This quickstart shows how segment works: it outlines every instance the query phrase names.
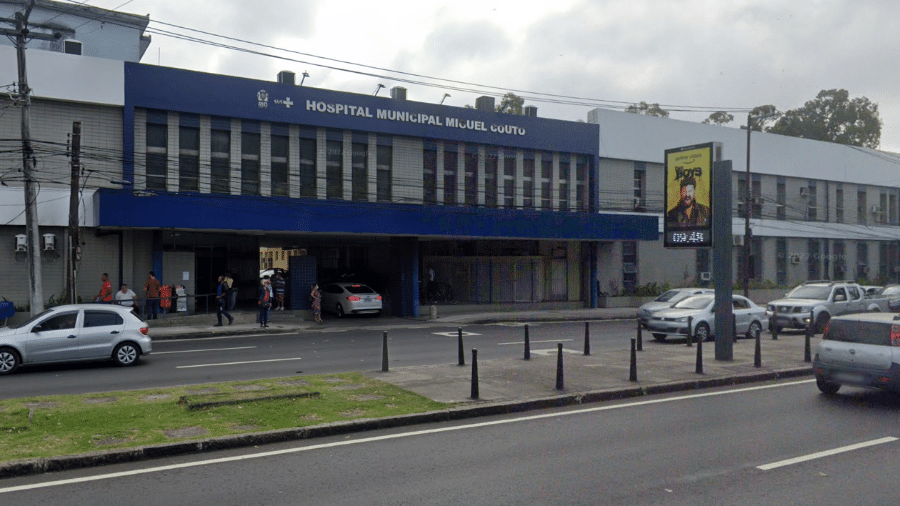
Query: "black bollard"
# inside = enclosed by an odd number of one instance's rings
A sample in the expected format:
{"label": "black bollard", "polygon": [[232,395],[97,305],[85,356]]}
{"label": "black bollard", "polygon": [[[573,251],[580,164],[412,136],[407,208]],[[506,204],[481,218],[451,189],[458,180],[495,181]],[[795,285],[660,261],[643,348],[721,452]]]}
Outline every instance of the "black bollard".
{"label": "black bollard", "polygon": [[813,326],[812,313],[810,322],[805,333],[804,358],[804,362],[811,363],[811,351],[810,340],[813,333]]}
{"label": "black bollard", "polygon": [[458,327],[458,366],[465,366],[464,354],[463,339],[462,331],[461,327]]}
{"label": "black bollard", "polygon": [[809,325],[810,331],[810,335],[814,335],[815,333],[814,314],[812,308],[810,311]]}
{"label": "black bollard", "polygon": [[695,338],[692,325],[692,318],[690,315],[688,318],[687,325],[688,323],[687,330],[687,347],[691,347],[694,339]]}
{"label": "black bollard", "polygon": [[530,348],[529,329],[529,325],[525,323],[524,332],[524,360],[530,360]]}
{"label": "black bollard", "polygon": [[631,353],[630,364],[629,381],[637,382],[637,365],[636,344],[636,340],[631,338]]}
{"label": "black bollard", "polygon": [[772,340],[777,340],[778,338],[777,311],[777,306],[773,306],[773,312],[772,325],[770,330],[772,334]]}
{"label": "black bollard", "polygon": [[732,342],[735,343],[739,340],[738,339],[736,327],[736,319],[735,319],[732,314]]}
{"label": "black bollard", "polygon": [[703,340],[699,339],[697,342],[696,363],[695,368],[695,374],[703,374],[703,355],[702,357]]}
{"label": "black bollard", "polygon": [[558,342],[558,354],[557,365],[556,390],[564,390],[563,361],[563,344]]}
{"label": "black bollard", "polygon": [[472,373],[471,396],[472,399],[478,399],[479,397],[478,375],[477,358],[477,349],[472,348]]}
{"label": "black bollard", "polygon": [[589,322],[585,322],[584,345],[584,355],[589,357],[590,353],[590,343],[589,326]]}
{"label": "black bollard", "polygon": [[383,342],[382,365],[382,372],[389,372],[388,359],[388,332],[384,330],[383,335]]}
{"label": "black bollard", "polygon": [[640,318],[636,321],[638,322],[637,331],[637,342],[636,347],[637,351],[641,351],[643,350],[642,341],[642,328]]}
{"label": "black bollard", "polygon": [[755,335],[755,344],[754,363],[754,367],[759,368],[761,367],[761,331]]}

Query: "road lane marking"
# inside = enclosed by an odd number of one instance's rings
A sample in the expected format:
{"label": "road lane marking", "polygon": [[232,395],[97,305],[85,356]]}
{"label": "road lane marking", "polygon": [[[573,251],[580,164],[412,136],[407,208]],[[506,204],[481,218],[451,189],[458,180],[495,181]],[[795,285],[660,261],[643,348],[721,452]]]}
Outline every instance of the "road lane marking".
{"label": "road lane marking", "polygon": [[897,441],[898,437],[885,437],[875,440],[864,442],[806,455],[797,457],[759,466],[757,468],[764,471],[817,459],[855,450],[873,446]]}
{"label": "road lane marking", "polygon": [[812,383],[814,379],[773,384],[665,398],[638,401],[573,410],[556,412],[454,426],[429,429],[350,440],[345,440],[327,443],[227,457],[112,473],[2,488],[0,494],[66,485],[77,484],[182,469],[249,460],[338,447],[456,431],[523,422],[581,414],[606,411],[709,397],[728,395]]}
{"label": "road lane marking", "polygon": [[238,365],[250,364],[259,363],[265,363],[285,361],[292,361],[301,360],[300,356],[295,358],[270,359],[268,360],[246,361],[236,362],[223,363],[207,364],[203,364],[184,366],[178,366],[175,368],[180,369],[192,368],[211,367],[221,366]]}
{"label": "road lane marking", "polygon": [[161,345],[169,343],[186,342],[194,342],[212,340],[216,340],[237,339],[255,337],[262,337],[285,336],[296,335],[296,332],[274,332],[270,333],[250,334],[236,334],[219,336],[176,339],[157,339],[153,341],[154,345]]}
{"label": "road lane marking", "polygon": [[[573,339],[560,339],[556,340],[532,340],[528,341],[532,344],[537,343],[549,343],[566,342],[570,342],[575,340]],[[525,341],[519,341],[517,342],[511,342],[497,343],[498,346],[515,345],[523,345]]]}
{"label": "road lane marking", "polygon": [[217,349],[207,349],[187,350],[179,351],[157,352],[153,352],[152,355],[170,354],[193,353],[215,351],[227,351],[247,349],[253,349],[258,347],[256,346],[246,346],[244,347],[223,348]]}
{"label": "road lane marking", "polygon": [[[459,331],[455,331],[457,332],[435,332],[432,334],[436,335],[448,337],[456,337],[459,335]],[[463,337],[464,336],[479,336],[482,334],[467,332],[462,332]]]}

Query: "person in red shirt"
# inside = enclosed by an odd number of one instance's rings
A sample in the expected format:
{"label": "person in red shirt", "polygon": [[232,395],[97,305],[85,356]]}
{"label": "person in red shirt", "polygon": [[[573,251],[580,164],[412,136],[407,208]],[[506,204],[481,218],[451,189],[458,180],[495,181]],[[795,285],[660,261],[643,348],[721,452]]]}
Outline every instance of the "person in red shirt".
{"label": "person in red shirt", "polygon": [[108,274],[103,272],[102,277],[102,283],[100,291],[95,297],[94,300],[95,302],[104,303],[112,303],[112,291],[111,284],[108,278]]}
{"label": "person in red shirt", "polygon": [[160,290],[161,284],[155,277],[155,273],[151,270],[145,283],[144,288],[146,295],[147,319],[157,319],[160,305]]}

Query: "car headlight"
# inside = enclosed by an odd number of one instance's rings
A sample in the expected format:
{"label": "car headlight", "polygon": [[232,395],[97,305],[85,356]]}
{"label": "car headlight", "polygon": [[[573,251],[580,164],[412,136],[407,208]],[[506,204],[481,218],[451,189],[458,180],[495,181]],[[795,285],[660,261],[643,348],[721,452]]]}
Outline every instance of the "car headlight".
{"label": "car headlight", "polygon": [[799,312],[805,313],[809,313],[810,312],[812,308],[807,306],[803,306],[799,308]]}
{"label": "car headlight", "polygon": [[774,313],[775,311],[775,306],[770,304],[770,305],[767,306],[767,311]]}
{"label": "car headlight", "polygon": [[689,317],[681,317],[674,320],[677,322],[687,322],[688,318]]}

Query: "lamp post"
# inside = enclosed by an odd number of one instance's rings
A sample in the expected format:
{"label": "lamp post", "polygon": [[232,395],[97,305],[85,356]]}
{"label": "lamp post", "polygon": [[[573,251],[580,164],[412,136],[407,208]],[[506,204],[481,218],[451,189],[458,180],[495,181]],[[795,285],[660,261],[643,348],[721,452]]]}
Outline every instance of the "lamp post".
{"label": "lamp post", "polygon": [[750,257],[750,253],[751,231],[750,227],[751,207],[751,184],[750,161],[751,135],[752,115],[748,112],[747,131],[746,166],[746,178],[744,191],[745,213],[745,223],[744,238],[742,250],[743,260],[743,291],[745,297],[749,297]]}
{"label": "lamp post", "polygon": [[450,94],[445,93],[439,105],[442,105],[445,99],[451,96]]}
{"label": "lamp post", "polygon": [[386,86],[382,84],[378,84],[378,86],[373,94],[373,96],[377,96],[377,95],[380,90],[381,89],[385,87]]}
{"label": "lamp post", "polygon": [[302,77],[300,85],[302,87],[305,80],[305,78],[309,77],[309,75],[307,71],[305,71],[302,73]]}

